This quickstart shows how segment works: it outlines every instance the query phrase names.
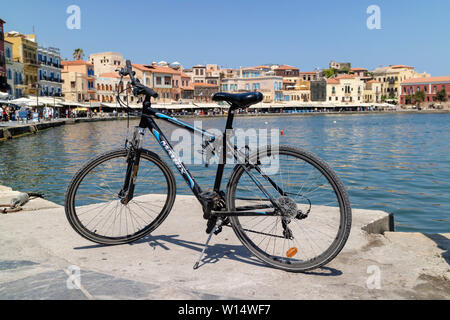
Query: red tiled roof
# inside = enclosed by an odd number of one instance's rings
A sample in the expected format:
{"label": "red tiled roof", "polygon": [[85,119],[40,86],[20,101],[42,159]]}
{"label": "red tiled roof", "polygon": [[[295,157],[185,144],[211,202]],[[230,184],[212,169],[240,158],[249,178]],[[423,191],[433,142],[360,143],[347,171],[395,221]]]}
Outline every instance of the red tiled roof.
{"label": "red tiled roof", "polygon": [[82,60],[75,60],[71,61],[61,61],[61,65],[63,66],[76,65],[87,65],[92,66],[94,65],[90,63]]}
{"label": "red tiled roof", "polygon": [[292,66],[286,65],[282,65],[275,70],[300,70],[297,68]]}
{"label": "red tiled roof", "polygon": [[154,65],[145,65],[146,68],[153,72],[158,73],[173,74],[177,74],[180,72],[168,67],[166,67]]}
{"label": "red tiled roof", "polygon": [[329,79],[327,80],[327,84],[338,84],[340,83],[339,80],[338,80],[334,78],[335,79]]}
{"label": "red tiled roof", "polygon": [[270,67],[266,65],[259,65],[261,66],[249,67],[243,68],[243,70],[247,70],[260,69],[269,69]]}
{"label": "red tiled roof", "polygon": [[363,68],[352,68],[349,70],[354,71],[369,71],[367,69]]}
{"label": "red tiled roof", "polygon": [[318,73],[314,71],[311,71],[307,72],[302,72],[298,73],[301,75],[306,74],[314,74]]}
{"label": "red tiled roof", "polygon": [[371,80],[366,83],[381,83],[379,81],[375,80]]}
{"label": "red tiled roof", "polygon": [[174,74],[179,74],[180,72],[173,69],[169,67],[165,67],[154,65],[133,64],[132,64],[132,66],[142,71],[146,71],[155,73]]}
{"label": "red tiled roof", "polygon": [[426,83],[435,83],[450,82],[450,76],[444,76],[442,77],[432,77],[416,78],[408,79],[402,82],[402,84],[407,84]]}
{"label": "red tiled roof", "polygon": [[357,77],[354,75],[341,75],[335,78],[336,79],[353,79]]}
{"label": "red tiled roof", "polygon": [[395,69],[406,68],[410,69],[414,69],[414,67],[407,66],[405,65],[391,65],[388,67]]}

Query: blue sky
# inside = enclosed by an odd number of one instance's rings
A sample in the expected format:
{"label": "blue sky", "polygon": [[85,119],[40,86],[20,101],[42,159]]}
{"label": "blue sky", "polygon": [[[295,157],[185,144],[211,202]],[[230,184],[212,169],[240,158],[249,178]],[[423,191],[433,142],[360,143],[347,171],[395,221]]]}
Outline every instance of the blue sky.
{"label": "blue sky", "polygon": [[[63,57],[71,58],[73,50],[79,47],[87,54],[104,51],[116,51],[138,63],[146,63],[163,60],[170,62],[178,61],[188,68],[195,64],[216,63],[225,67],[234,67],[272,63],[295,65],[305,72],[317,67],[326,67],[330,60],[352,62],[352,66],[371,69],[380,65],[399,64],[414,65],[419,72],[427,71],[434,76],[450,75],[450,18],[450,1],[446,0],[370,0],[314,1],[292,0],[239,0],[127,0],[68,0],[20,0],[8,1],[2,0],[0,17],[7,22],[4,29],[30,33],[34,25],[40,45],[61,47]],[[381,8],[382,30],[370,30],[366,27],[367,7],[374,4]],[[77,4],[81,9],[81,30],[70,30],[66,28],[67,6]]]}

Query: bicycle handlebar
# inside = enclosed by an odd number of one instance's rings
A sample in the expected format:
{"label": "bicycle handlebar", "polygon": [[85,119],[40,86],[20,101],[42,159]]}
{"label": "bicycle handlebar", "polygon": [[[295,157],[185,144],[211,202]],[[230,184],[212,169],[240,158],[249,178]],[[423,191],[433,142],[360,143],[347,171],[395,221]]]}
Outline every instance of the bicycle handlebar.
{"label": "bicycle handlebar", "polygon": [[159,96],[158,93],[153,90],[153,89],[146,86],[140,83],[140,81],[134,77],[135,73],[132,69],[132,65],[130,60],[126,60],[126,68],[119,71],[119,74],[123,77],[128,75],[130,77],[132,88],[133,86],[133,94],[136,96],[143,94],[144,94],[149,97],[153,97],[156,98]]}

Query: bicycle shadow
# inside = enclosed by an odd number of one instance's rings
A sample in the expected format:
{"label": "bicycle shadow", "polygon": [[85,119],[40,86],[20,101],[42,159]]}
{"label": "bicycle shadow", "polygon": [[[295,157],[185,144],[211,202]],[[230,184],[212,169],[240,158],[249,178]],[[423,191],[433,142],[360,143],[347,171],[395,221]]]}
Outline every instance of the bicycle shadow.
{"label": "bicycle shadow", "polygon": [[[215,244],[208,247],[199,267],[208,264],[214,264],[218,262],[222,259],[227,259],[260,267],[265,268],[273,269],[273,267],[269,266],[262,262],[250,253],[244,246],[240,245]],[[197,252],[200,254],[203,249],[204,245],[203,243],[194,242],[176,238],[180,236],[178,235],[167,236],[166,234],[161,236],[148,236],[136,242],[148,242],[151,247],[155,248],[158,246],[166,250],[171,250],[161,242],[166,242],[186,248]],[[318,271],[304,272],[304,274],[322,276],[337,276],[342,275],[342,271],[329,267],[324,267],[317,269],[323,271]]]}
{"label": "bicycle shadow", "polygon": [[[209,264],[214,264],[223,259],[227,259],[263,268],[266,268],[276,270],[262,262],[254,256],[242,245],[232,245],[216,243],[208,247],[202,260],[199,267]],[[155,249],[159,247],[168,251],[171,249],[166,244],[173,244],[196,252],[200,254],[204,247],[204,243],[197,242],[180,239],[180,235],[165,235],[155,236],[149,235],[128,245],[132,246],[133,245],[147,243],[151,248]],[[321,267],[314,271],[302,272],[306,275],[332,277],[343,275],[342,271],[336,269],[331,267]],[[108,246],[96,244],[98,245],[95,245],[79,247],[75,247],[74,250],[85,250],[106,247]]]}

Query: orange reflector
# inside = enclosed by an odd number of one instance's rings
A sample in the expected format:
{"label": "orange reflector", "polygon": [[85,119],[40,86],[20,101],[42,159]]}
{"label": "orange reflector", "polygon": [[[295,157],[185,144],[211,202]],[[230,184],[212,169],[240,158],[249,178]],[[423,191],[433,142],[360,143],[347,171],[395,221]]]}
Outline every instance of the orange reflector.
{"label": "orange reflector", "polygon": [[292,247],[294,248],[290,248],[286,253],[286,256],[289,258],[291,258],[295,256],[298,252],[298,249],[296,247]]}

